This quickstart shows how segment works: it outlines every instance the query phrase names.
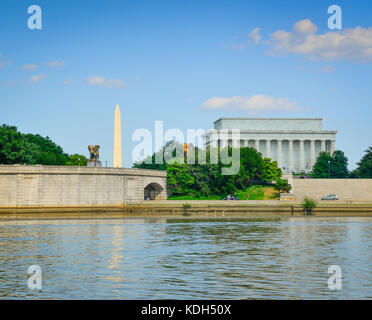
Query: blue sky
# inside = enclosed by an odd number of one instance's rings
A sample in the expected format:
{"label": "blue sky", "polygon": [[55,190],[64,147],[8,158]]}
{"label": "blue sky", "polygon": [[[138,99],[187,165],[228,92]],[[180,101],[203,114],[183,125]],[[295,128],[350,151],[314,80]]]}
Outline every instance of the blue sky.
{"label": "blue sky", "polygon": [[[115,105],[119,104],[122,113],[124,141],[123,146],[124,164],[130,167],[133,144],[130,137],[136,128],[146,128],[153,131],[155,120],[164,120],[164,129],[179,128],[185,132],[189,128],[210,129],[219,117],[324,117],[324,129],[338,130],[336,148],[344,151],[349,159],[349,166],[353,169],[367,147],[371,145],[372,94],[371,89],[372,61],[372,2],[366,1],[235,1],[67,1],[35,1],[1,0],[0,8],[0,122],[17,126],[21,132],[39,133],[52,139],[70,153],[88,154],[87,145],[101,144],[101,160],[112,165],[113,131],[113,116]],[[30,30],[27,26],[27,7],[36,4],[42,8],[42,30]],[[342,10],[342,30],[329,30],[327,23],[329,17],[328,6],[338,4]]]}

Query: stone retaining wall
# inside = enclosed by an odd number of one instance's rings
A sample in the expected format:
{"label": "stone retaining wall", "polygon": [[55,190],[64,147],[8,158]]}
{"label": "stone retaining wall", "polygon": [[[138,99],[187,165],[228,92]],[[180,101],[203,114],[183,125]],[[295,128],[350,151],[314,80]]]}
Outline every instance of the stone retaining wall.
{"label": "stone retaining wall", "polygon": [[100,168],[53,166],[38,166],[14,165],[8,166],[0,165],[0,207],[38,207],[99,206],[116,207],[131,203],[137,203],[144,200],[144,188],[150,184],[159,189],[157,199],[166,199],[166,173],[163,171],[120,168]]}

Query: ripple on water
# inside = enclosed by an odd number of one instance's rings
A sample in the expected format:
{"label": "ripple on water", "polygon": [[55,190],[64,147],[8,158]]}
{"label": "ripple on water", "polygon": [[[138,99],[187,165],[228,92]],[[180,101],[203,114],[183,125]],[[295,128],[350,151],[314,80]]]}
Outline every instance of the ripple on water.
{"label": "ripple on water", "polygon": [[[367,218],[293,219],[245,219],[98,219],[44,220],[0,222],[0,298],[108,299],[289,299],[334,299],[355,298],[372,299],[372,219]],[[40,265],[43,273],[43,287],[41,291],[33,291],[27,288],[27,267],[32,264]],[[328,288],[328,266],[338,264],[343,272],[342,290],[333,291]]]}

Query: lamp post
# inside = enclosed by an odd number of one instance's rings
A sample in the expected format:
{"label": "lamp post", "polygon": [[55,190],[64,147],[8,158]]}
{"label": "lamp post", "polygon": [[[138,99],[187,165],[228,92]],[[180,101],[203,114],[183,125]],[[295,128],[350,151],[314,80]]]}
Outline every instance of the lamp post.
{"label": "lamp post", "polygon": [[328,177],[330,180],[330,160],[328,160]]}

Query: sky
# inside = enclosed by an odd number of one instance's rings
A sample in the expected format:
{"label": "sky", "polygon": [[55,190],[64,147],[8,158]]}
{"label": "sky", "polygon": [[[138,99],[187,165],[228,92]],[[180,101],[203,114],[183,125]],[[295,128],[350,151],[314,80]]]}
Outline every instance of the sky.
{"label": "sky", "polygon": [[[138,142],[131,141],[135,129],[144,128],[154,132],[154,120],[163,121],[164,129],[177,128],[186,133],[187,129],[212,129],[214,121],[221,117],[324,117],[323,130],[337,130],[336,149],[344,151],[349,160],[349,168],[353,169],[371,144],[372,101],[372,2],[363,0],[349,1],[220,1],[216,0],[180,1],[127,1],[59,0],[37,1],[1,0],[0,6],[0,124],[15,125],[21,132],[47,135],[67,152],[89,155],[87,145],[99,144],[101,161],[111,166],[113,158],[113,117],[116,104],[120,106],[122,117],[124,166],[132,167],[132,149]],[[342,30],[329,29],[329,5],[338,5],[342,11]],[[29,29],[28,20],[32,15],[27,12],[30,5],[39,5],[42,11],[42,29]]]}

